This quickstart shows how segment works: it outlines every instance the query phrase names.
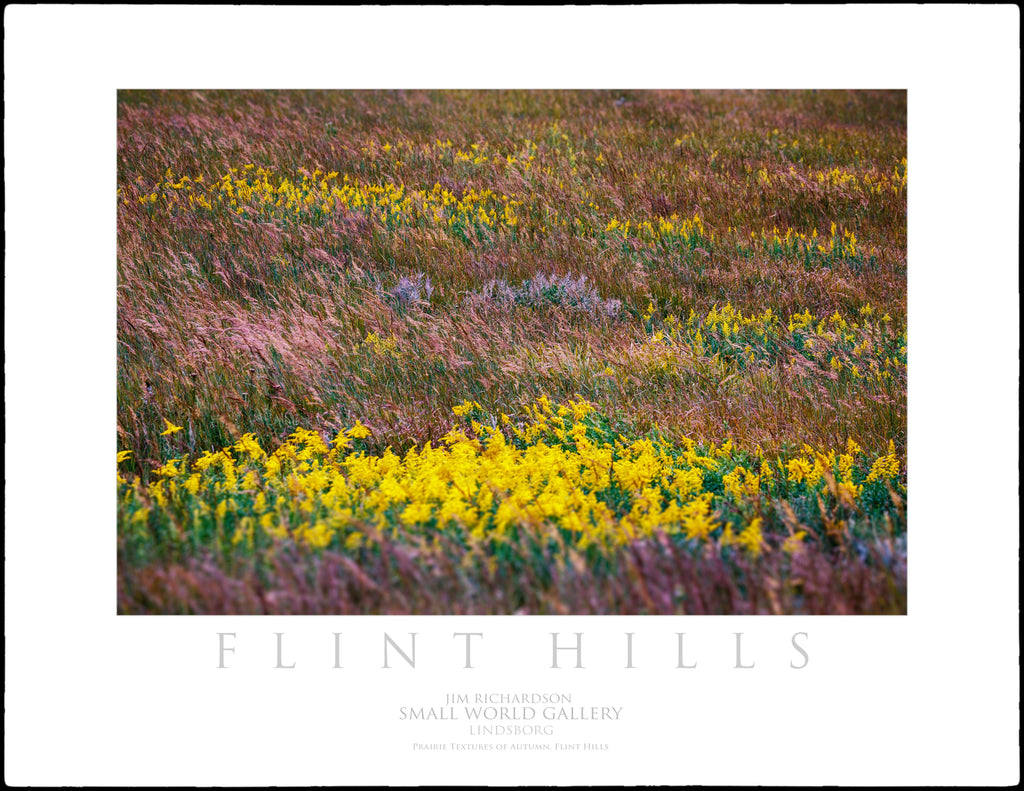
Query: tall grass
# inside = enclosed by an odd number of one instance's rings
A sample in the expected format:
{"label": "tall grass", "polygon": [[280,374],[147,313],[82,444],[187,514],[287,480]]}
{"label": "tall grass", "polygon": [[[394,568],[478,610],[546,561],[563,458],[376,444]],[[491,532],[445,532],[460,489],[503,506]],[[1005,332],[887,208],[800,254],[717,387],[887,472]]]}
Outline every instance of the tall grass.
{"label": "tall grass", "polygon": [[[118,98],[118,444],[131,454],[119,469],[146,482],[167,459],[227,447],[249,432],[270,448],[301,426],[331,435],[358,422],[371,428],[367,453],[437,444],[453,426],[452,406],[474,399],[490,414],[512,413],[542,394],[557,402],[583,397],[636,437],[656,426],[666,437],[738,444],[782,456],[802,446],[839,447],[851,436],[870,454],[906,456],[906,98],[905,92],[704,92],[122,91]],[[667,611],[661,593],[642,606],[630,573],[689,585],[704,573],[732,580],[733,592],[693,611],[772,611],[766,588],[746,581],[756,568],[673,559],[657,543],[621,552],[606,575],[578,579],[561,570],[530,599],[514,592],[524,579],[505,579],[502,596],[530,611]],[[151,567],[121,562],[121,611],[231,610],[284,611],[256,596],[248,570],[233,578],[202,555]],[[884,586],[856,552],[818,575],[817,594],[780,598],[781,611],[899,611],[905,598],[905,573],[891,570]],[[711,326],[708,348],[659,340],[695,314],[698,323],[727,304],[747,317],[770,309],[783,323],[806,311],[819,323],[837,315],[850,330],[828,326],[811,352],[799,327],[758,343],[754,362]],[[406,577],[420,581],[430,611],[506,611],[494,591],[472,598],[470,588],[484,584],[422,568]],[[390,594],[353,593],[336,600],[314,584],[294,608],[394,611],[406,609]],[[381,205],[321,204],[320,199],[343,181]],[[349,567],[328,553],[303,568],[330,577]],[[285,181],[317,202],[275,205],[266,195],[286,195]],[[278,562],[272,577],[284,591],[302,563]],[[363,559],[359,573],[380,586],[384,561]],[[866,326],[885,329],[887,367]],[[603,586],[601,604],[588,604],[587,584]],[[258,171],[265,173],[266,191],[248,196]],[[770,565],[756,573],[773,580],[790,573]],[[184,428],[165,437],[166,419]]]}

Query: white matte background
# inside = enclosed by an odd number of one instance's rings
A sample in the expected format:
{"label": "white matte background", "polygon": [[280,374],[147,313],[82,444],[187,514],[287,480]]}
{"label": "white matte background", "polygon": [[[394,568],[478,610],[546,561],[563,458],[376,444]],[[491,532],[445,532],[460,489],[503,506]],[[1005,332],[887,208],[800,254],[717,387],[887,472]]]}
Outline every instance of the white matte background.
{"label": "white matte background", "polygon": [[[7,7],[4,12],[6,249],[5,781],[12,785],[529,784],[1014,784],[1019,779],[1018,450],[1019,10],[1015,7],[937,6],[509,8]],[[909,362],[910,614],[906,617],[504,618],[116,617],[114,533],[116,89],[151,88],[896,88],[909,90]],[[397,707],[440,705],[446,692],[569,691],[575,705],[623,705],[622,723],[560,725],[558,740],[608,742],[605,753],[413,753],[412,741],[468,741],[455,726],[399,723]],[[584,632],[585,670],[549,669],[551,632]],[[392,654],[393,670],[380,669],[384,629],[403,645],[417,631],[417,669]],[[453,632],[483,631],[469,672]],[[791,634],[807,631],[808,668],[792,671]],[[236,632],[227,670],[217,670],[217,631]],[[676,631],[685,631],[691,671],[674,669]],[[734,670],[733,632],[741,631],[748,670]],[[344,632],[343,670],[333,670],[333,631]],[[275,632],[284,632],[287,670],[275,670]],[[634,670],[625,670],[624,632],[634,632]]]}

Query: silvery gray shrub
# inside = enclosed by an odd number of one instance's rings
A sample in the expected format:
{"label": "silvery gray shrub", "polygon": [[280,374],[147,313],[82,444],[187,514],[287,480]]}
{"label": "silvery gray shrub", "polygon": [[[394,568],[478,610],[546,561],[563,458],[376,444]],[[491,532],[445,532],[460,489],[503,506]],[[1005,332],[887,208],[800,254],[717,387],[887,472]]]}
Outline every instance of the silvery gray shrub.
{"label": "silvery gray shrub", "polygon": [[557,306],[574,309],[595,315],[602,315],[614,318],[618,316],[621,308],[621,300],[601,298],[594,284],[590,283],[585,275],[574,277],[569,274],[559,276],[540,273],[514,287],[503,279],[491,280],[479,290],[468,295],[470,302],[478,306],[491,305],[507,308],[516,305],[531,307]]}
{"label": "silvery gray shrub", "polygon": [[433,293],[433,288],[429,276],[420,271],[413,275],[401,277],[396,286],[386,293],[398,307],[412,307],[428,301]]}

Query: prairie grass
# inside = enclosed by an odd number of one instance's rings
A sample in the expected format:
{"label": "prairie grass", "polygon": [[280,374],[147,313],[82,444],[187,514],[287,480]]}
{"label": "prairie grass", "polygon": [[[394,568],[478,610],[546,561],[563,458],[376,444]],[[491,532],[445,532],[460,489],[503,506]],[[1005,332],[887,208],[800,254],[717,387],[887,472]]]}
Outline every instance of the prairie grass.
{"label": "prairie grass", "polygon": [[[906,93],[877,91],[735,92],[123,91],[118,95],[118,282],[119,612],[906,612]],[[541,398],[552,404],[586,403],[604,423],[614,463],[636,461],[624,449],[646,438],[667,449],[736,447],[706,481],[715,530],[698,542],[662,522],[638,538],[582,553],[562,539],[556,519],[526,519],[501,548],[458,538],[476,527],[463,517],[426,516],[437,539],[425,552],[413,524],[382,508],[354,514],[321,547],[302,540],[299,517],[250,544],[234,541],[249,504],[217,519],[207,515],[240,491],[270,495],[278,484],[261,467],[247,486],[183,494],[160,505],[151,487],[179,478],[157,472],[177,458],[182,487],[202,455],[239,447],[245,437],[270,451],[293,444],[297,428],[329,440],[348,436],[366,459],[443,447],[454,428],[480,443],[510,415],[522,432]],[[756,458],[787,478],[794,464],[831,453],[811,490],[763,485],[747,511],[728,499],[722,476]],[[874,459],[892,459],[885,492],[842,496],[836,464],[851,440],[861,450],[850,486],[863,485]],[[727,522],[738,536],[756,517],[763,535],[756,552],[721,542]],[[631,513],[642,490],[611,498],[595,486],[585,492],[607,500],[618,524]],[[294,499],[327,509],[308,518],[331,521],[331,510],[309,492]],[[452,409],[469,402],[480,430]],[[798,552],[785,541],[802,530],[807,538]],[[665,489],[663,507],[688,498]],[[367,537],[358,547],[344,544],[354,531]],[[344,455],[321,463],[343,470]]]}

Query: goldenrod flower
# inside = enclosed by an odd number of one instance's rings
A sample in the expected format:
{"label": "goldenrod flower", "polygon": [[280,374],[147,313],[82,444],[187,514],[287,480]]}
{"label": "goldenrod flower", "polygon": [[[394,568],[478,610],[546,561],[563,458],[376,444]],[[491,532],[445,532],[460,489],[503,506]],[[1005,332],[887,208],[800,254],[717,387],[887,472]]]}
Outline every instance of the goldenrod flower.
{"label": "goldenrod flower", "polygon": [[359,439],[367,437],[371,435],[370,429],[363,425],[358,419],[355,425],[347,431],[348,437]]}
{"label": "goldenrod flower", "polygon": [[160,436],[166,436],[175,433],[175,432],[183,430],[184,426],[176,426],[170,421],[165,418],[166,430],[161,433]]}
{"label": "goldenrod flower", "polygon": [[474,409],[475,405],[475,402],[467,400],[461,404],[453,407],[453,413],[460,417],[464,416]]}
{"label": "goldenrod flower", "polygon": [[803,540],[807,532],[801,530],[792,535],[785,540],[782,546],[783,550],[789,554],[793,554],[799,551],[803,546]]}

